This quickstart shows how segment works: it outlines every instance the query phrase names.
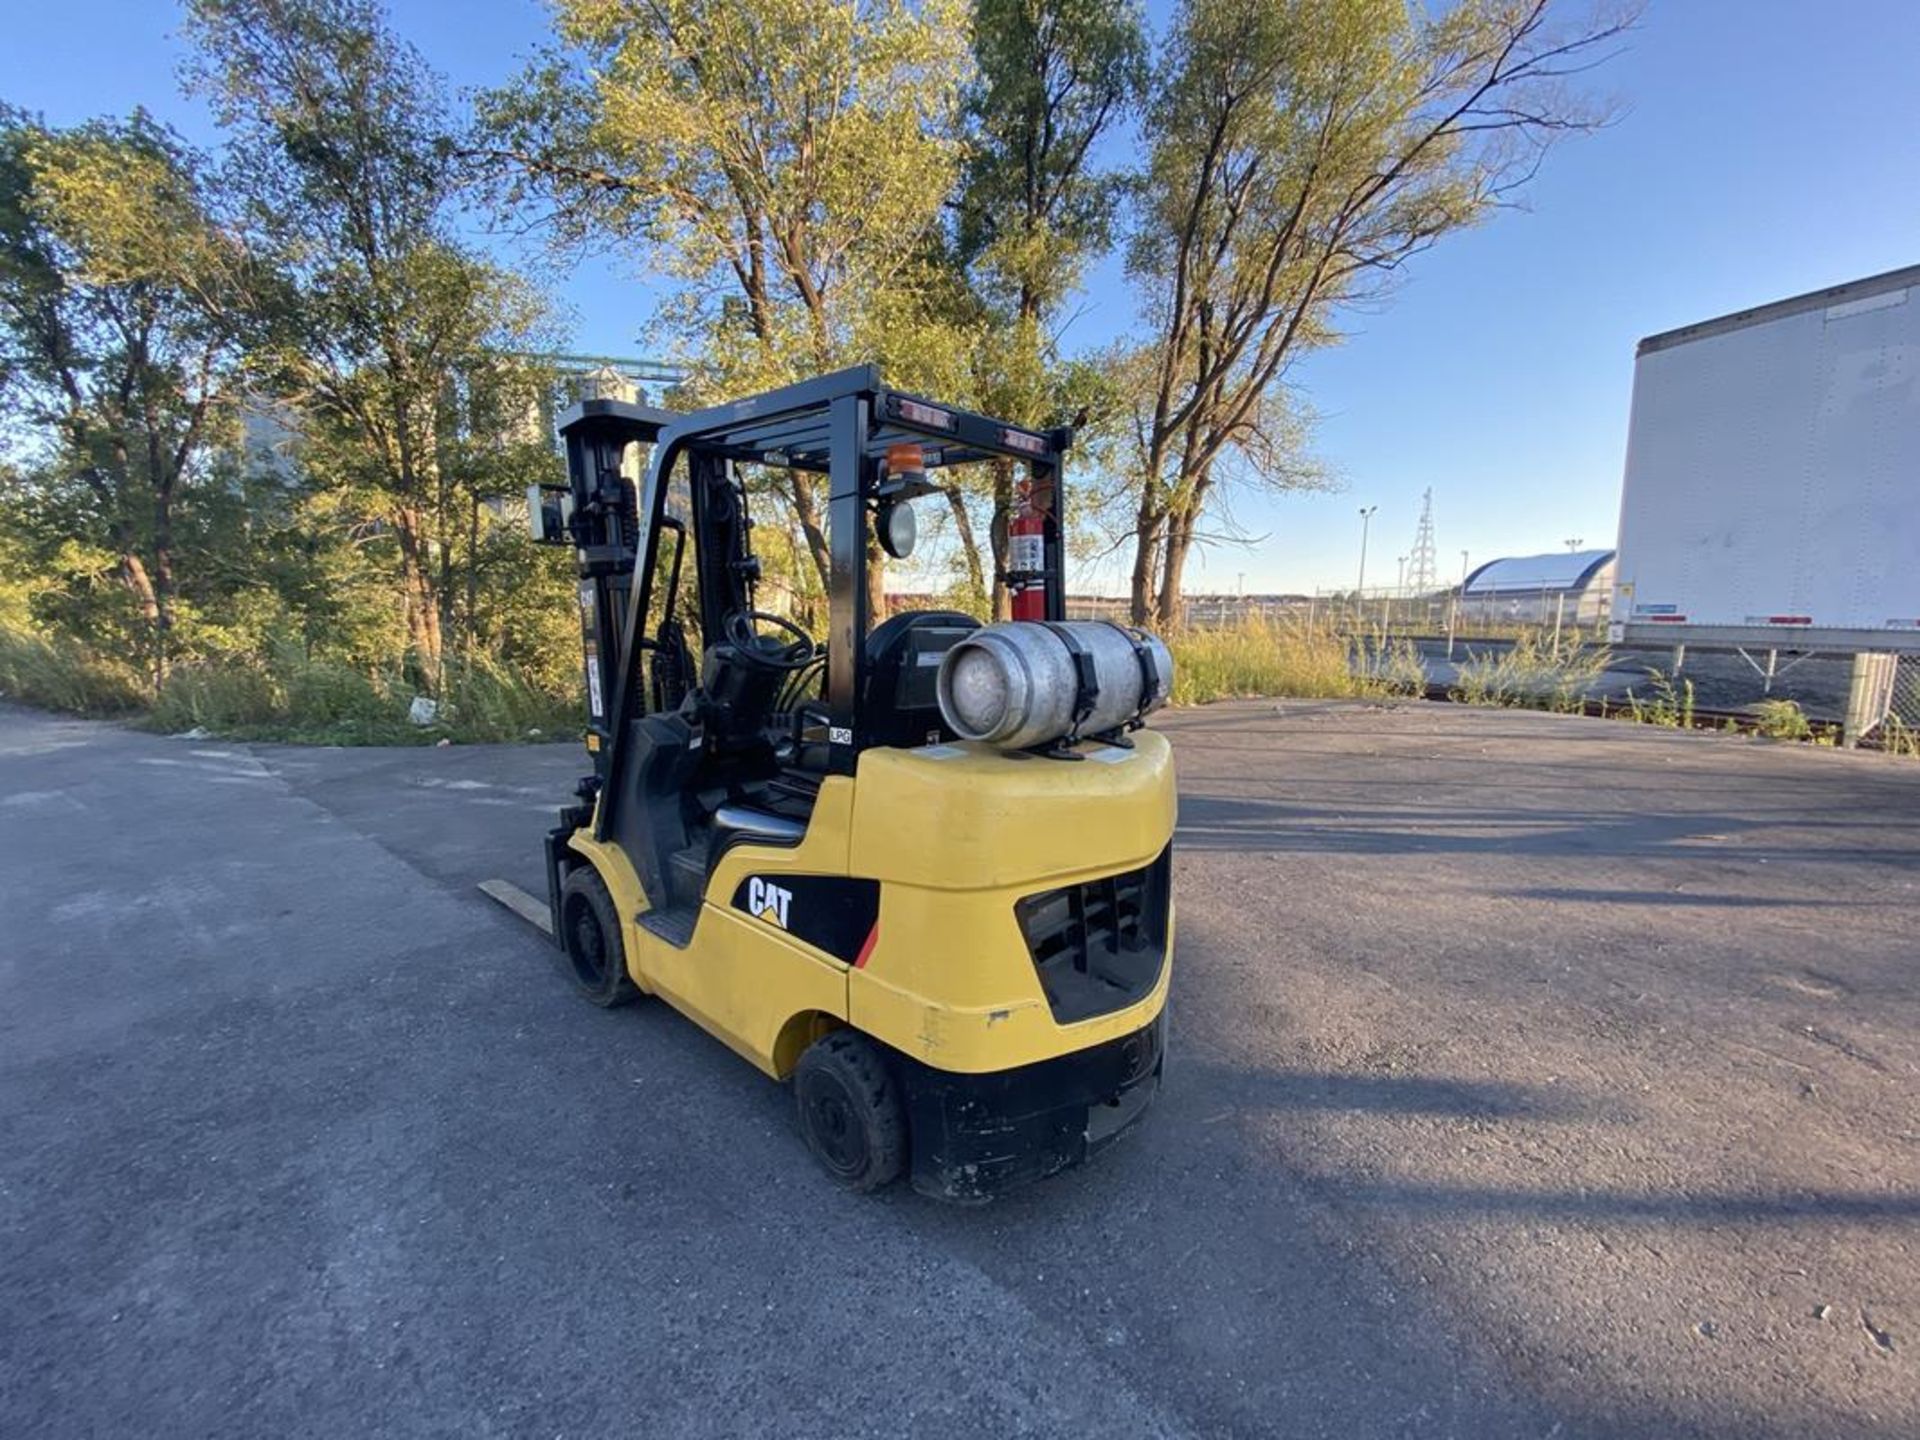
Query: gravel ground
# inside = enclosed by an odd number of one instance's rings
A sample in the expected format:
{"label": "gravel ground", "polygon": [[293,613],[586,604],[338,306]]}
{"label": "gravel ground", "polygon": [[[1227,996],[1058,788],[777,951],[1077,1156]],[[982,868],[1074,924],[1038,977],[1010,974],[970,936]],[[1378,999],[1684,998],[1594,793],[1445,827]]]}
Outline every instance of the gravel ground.
{"label": "gravel ground", "polygon": [[1425,705],[1238,704],[1168,716],[1182,773],[1174,1046],[1163,1099],[1139,1135],[1092,1166],[981,1211],[833,1192],[792,1136],[786,1095],[662,1006],[600,1014],[565,993],[543,941],[471,889],[496,874],[538,889],[537,835],[581,764],[573,747],[326,751],[179,741],[0,710],[0,1435],[1066,1435],[1907,1437],[1920,1432],[1920,764],[1559,717]]}

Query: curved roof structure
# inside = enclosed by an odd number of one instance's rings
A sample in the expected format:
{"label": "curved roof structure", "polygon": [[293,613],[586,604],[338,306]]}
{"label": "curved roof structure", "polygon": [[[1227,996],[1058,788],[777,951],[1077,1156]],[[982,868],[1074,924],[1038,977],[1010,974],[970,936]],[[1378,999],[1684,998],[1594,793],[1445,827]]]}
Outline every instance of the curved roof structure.
{"label": "curved roof structure", "polygon": [[1496,559],[1477,568],[1467,577],[1463,589],[1465,595],[1491,595],[1514,592],[1577,591],[1589,584],[1601,568],[1614,559],[1615,551],[1609,549],[1569,551]]}

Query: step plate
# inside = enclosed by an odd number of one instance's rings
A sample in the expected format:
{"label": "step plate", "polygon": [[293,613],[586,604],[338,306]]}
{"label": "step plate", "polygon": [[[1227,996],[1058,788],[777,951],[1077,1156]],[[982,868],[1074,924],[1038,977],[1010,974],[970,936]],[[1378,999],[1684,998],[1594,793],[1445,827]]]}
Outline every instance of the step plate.
{"label": "step plate", "polygon": [[699,916],[700,903],[695,902],[664,907],[645,912],[638,917],[638,923],[646,930],[678,948],[684,949],[692,939]]}

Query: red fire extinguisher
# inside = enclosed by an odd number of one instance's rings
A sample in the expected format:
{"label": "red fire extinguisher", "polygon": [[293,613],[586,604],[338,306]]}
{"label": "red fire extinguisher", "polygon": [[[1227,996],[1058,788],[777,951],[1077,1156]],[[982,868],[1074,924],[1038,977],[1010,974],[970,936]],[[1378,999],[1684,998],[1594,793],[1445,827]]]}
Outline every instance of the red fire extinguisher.
{"label": "red fire extinguisher", "polygon": [[1008,527],[1008,582],[1012,619],[1042,621],[1046,619],[1045,522],[1041,511],[1034,504],[1030,482],[1022,482],[1017,489],[1015,513]]}

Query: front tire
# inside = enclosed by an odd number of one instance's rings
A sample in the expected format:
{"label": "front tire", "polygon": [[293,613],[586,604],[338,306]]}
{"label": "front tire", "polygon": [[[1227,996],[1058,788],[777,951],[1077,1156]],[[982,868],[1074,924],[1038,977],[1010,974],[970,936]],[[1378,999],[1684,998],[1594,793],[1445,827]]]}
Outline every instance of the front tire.
{"label": "front tire", "polygon": [[907,1154],[907,1133],[904,1111],[897,1087],[876,1045],[855,1032],[840,1029],[821,1038],[801,1056],[793,1080],[801,1135],[809,1150],[836,1183],[853,1192],[871,1192],[893,1182],[904,1171]]}
{"label": "front tire", "polygon": [[563,969],[579,994],[598,1007],[609,1008],[632,1002],[639,992],[628,975],[618,913],[605,884],[590,863],[579,863],[568,872],[560,889],[561,947],[564,953]]}

